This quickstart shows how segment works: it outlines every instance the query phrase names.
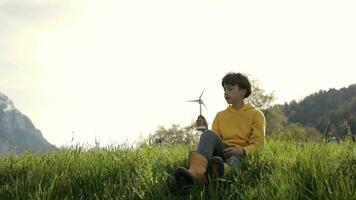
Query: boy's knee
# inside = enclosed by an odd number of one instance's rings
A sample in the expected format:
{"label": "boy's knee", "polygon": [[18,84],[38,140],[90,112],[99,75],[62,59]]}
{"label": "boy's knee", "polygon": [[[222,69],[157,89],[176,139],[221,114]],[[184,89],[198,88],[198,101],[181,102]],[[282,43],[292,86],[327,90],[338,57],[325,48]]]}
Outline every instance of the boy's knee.
{"label": "boy's knee", "polygon": [[202,135],[202,136],[207,137],[209,137],[218,138],[217,134],[210,130],[205,130]]}

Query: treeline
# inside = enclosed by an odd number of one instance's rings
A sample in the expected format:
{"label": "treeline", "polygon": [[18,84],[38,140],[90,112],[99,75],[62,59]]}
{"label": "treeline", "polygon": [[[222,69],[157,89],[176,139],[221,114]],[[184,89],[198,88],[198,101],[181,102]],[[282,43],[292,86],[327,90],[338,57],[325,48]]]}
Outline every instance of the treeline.
{"label": "treeline", "polygon": [[340,139],[349,135],[355,137],[356,137],[356,83],[346,88],[342,88],[338,90],[334,89],[330,89],[327,91],[323,90],[306,97],[299,102],[293,101],[289,103],[285,103],[284,105],[274,105],[264,110],[267,122],[267,134],[272,135],[278,134],[280,132],[284,132],[287,128],[291,129],[291,127],[302,129],[304,129],[308,136],[318,136],[319,133],[323,137]]}

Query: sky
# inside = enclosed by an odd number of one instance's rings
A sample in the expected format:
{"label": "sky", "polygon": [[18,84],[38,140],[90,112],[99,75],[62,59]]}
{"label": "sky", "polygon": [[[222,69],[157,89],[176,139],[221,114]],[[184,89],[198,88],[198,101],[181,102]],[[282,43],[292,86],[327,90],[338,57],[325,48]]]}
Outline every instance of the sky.
{"label": "sky", "polygon": [[241,72],[260,82],[260,87],[267,92],[274,92],[277,98],[275,104],[298,100],[319,90],[338,89],[356,83],[354,76],[356,69],[356,2],[351,0],[302,0],[294,1],[278,0],[262,1],[218,0],[132,0],[128,1],[110,0],[0,0],[0,92],[12,99],[16,108],[29,117],[49,142],[57,146],[65,146],[73,143],[94,144],[96,140],[103,146],[134,142],[146,137],[160,125],[168,127],[177,123],[183,127],[189,125],[199,114],[199,104],[186,101],[198,98],[204,88],[203,100],[208,108],[202,111],[210,126],[217,112],[227,108],[220,81],[227,72]]}

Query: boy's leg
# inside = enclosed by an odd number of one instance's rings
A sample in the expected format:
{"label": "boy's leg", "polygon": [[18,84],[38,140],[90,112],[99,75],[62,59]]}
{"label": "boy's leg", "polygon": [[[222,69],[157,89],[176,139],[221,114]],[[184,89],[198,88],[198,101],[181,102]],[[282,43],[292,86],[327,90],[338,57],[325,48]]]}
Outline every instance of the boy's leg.
{"label": "boy's leg", "polygon": [[203,155],[209,159],[213,156],[218,156],[225,160],[225,157],[223,151],[225,147],[225,145],[221,140],[217,134],[210,130],[205,130],[207,131],[204,131],[200,138],[200,140],[197,149],[198,152]]}
{"label": "boy's leg", "polygon": [[216,166],[217,172],[219,174],[223,174],[224,166],[222,159],[226,160],[223,151],[225,145],[221,140],[218,135],[213,132],[207,129],[201,136],[196,152],[191,152],[189,158],[189,169],[181,167],[177,168],[175,172],[175,178],[178,183],[182,185],[195,183],[193,182],[204,183],[206,180],[205,174],[207,167],[210,168],[212,166],[208,167],[208,161],[212,156],[216,155],[221,157],[219,161],[222,161],[216,165],[213,165],[213,167]]}
{"label": "boy's leg", "polygon": [[206,171],[208,164],[208,159],[211,157],[217,142],[216,142],[219,137],[214,133],[210,131],[205,131],[200,138],[200,142],[199,142],[197,151],[190,152],[189,157],[189,168],[180,167],[176,169],[174,176],[175,176],[176,182],[180,185],[184,185],[196,183],[206,183]]}
{"label": "boy's leg", "polygon": [[191,151],[189,155],[189,168],[180,167],[176,169],[174,175],[177,183],[182,186],[182,185],[186,185],[196,183],[205,183],[206,181],[206,174],[205,174],[208,163],[208,161],[206,157],[199,153],[195,151]]}
{"label": "boy's leg", "polygon": [[198,152],[208,158],[209,160],[207,171],[210,177],[210,178],[214,179],[218,177],[223,176],[224,172],[224,162],[225,158],[224,153],[223,151],[226,146],[222,141],[219,136],[212,131],[208,130],[207,130],[201,135],[197,150]]}
{"label": "boy's leg", "polygon": [[226,161],[225,170],[224,168],[225,173],[232,173],[230,172],[234,173],[238,170],[237,169],[241,167],[241,163],[246,160],[247,157],[245,156],[232,156],[226,159]]}

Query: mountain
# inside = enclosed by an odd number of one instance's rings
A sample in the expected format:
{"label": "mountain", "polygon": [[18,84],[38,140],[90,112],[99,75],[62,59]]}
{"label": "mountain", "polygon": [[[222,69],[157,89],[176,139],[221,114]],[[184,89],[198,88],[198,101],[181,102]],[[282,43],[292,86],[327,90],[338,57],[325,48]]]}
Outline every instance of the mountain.
{"label": "mountain", "polygon": [[6,96],[0,93],[0,154],[7,154],[12,151],[18,153],[20,153],[28,150],[36,152],[39,151],[47,151],[53,148],[51,144],[44,138],[39,130],[35,128],[35,127],[29,118],[16,109],[12,101]]}

